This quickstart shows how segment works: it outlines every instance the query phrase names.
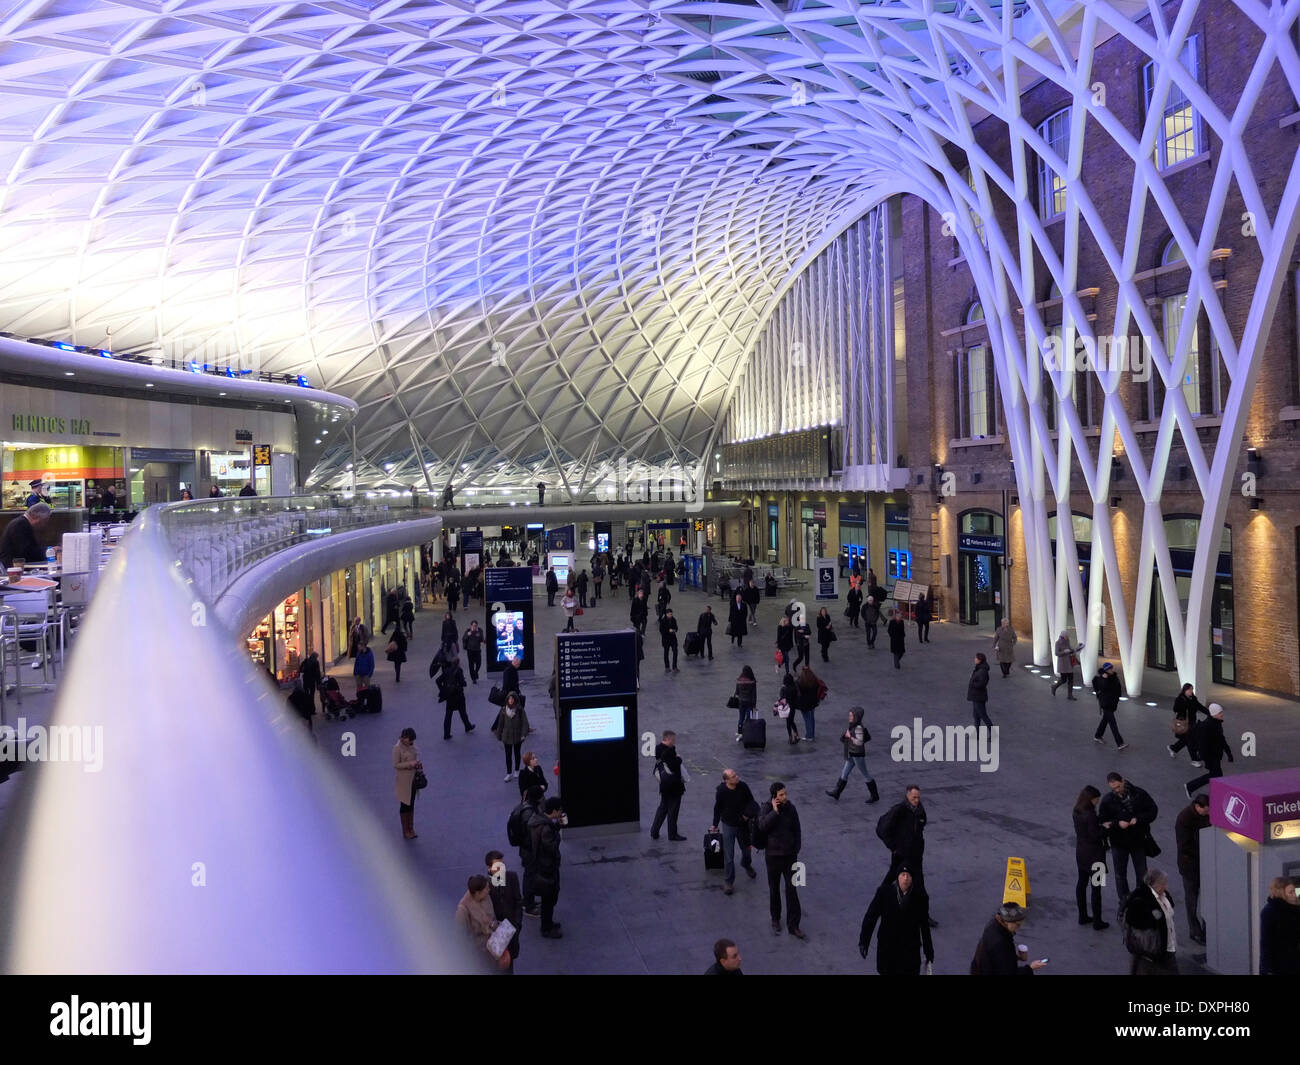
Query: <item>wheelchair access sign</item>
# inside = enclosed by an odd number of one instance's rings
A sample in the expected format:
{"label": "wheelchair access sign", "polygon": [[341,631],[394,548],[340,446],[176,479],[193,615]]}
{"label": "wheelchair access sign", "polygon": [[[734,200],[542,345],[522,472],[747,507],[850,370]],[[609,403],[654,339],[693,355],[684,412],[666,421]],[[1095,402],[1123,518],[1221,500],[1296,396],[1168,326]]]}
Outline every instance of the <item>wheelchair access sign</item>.
{"label": "wheelchair access sign", "polygon": [[818,600],[827,600],[838,599],[838,562],[834,559],[815,559],[814,576],[816,592],[814,597]]}

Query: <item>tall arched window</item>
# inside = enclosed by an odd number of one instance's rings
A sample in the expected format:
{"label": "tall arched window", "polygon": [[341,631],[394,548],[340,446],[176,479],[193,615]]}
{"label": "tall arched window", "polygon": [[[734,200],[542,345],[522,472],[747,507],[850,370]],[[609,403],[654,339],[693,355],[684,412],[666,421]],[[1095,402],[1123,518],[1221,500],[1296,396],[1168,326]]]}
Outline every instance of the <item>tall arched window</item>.
{"label": "tall arched window", "polygon": [[[954,370],[955,392],[956,397],[955,426],[957,438],[977,439],[997,435],[998,429],[994,368],[988,343],[979,343],[957,353]],[[966,316],[966,325],[984,321],[984,312],[979,302],[972,302]]]}

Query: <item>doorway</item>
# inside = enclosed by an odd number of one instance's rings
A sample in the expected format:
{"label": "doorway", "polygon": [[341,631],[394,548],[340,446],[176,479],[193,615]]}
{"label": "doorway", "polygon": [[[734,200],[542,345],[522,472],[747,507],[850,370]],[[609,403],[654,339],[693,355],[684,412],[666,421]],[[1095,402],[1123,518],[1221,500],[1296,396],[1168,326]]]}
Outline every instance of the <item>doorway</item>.
{"label": "doorway", "polygon": [[999,625],[1005,609],[1003,598],[1005,549],[1003,517],[996,512],[982,509],[969,511],[960,515],[958,543],[959,567],[959,618],[962,623],[993,628]]}
{"label": "doorway", "polygon": [[[1235,655],[1235,616],[1233,596],[1231,528],[1225,523],[1222,530],[1210,603],[1208,652],[1211,662],[1211,676],[1215,683],[1236,684]],[[1186,619],[1200,518],[1194,515],[1171,515],[1163,520],[1168,541],[1180,616]],[[1176,660],[1159,578],[1153,582],[1147,643],[1147,664],[1154,668],[1170,671],[1176,670]]]}

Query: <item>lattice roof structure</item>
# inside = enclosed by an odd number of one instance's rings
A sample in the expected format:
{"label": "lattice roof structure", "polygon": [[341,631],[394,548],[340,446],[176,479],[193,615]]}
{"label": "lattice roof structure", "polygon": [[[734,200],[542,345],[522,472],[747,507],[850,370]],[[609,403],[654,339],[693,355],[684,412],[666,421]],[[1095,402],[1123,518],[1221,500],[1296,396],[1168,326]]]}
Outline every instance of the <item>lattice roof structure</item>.
{"label": "lattice roof structure", "polygon": [[[570,496],[587,494],[618,462],[700,466],[710,456],[730,391],[778,291],[827,242],[886,194],[910,191],[949,215],[987,313],[1026,523],[1037,644],[1109,588],[1126,661],[1140,661],[1146,623],[1145,585],[1132,614],[1123,601],[1106,503],[1113,449],[1122,441],[1149,507],[1158,507],[1164,468],[1146,466],[1110,376],[1100,441],[1088,440],[1065,402],[1059,441],[1049,437],[1038,398],[1040,376],[1015,325],[1018,306],[1032,341],[1046,332],[1034,307],[1044,262],[1075,329],[1093,331],[1074,293],[1076,238],[1061,257],[1033,211],[1020,211],[1010,232],[997,225],[994,197],[1027,203],[1029,166],[1004,170],[976,144],[975,123],[1003,122],[1016,157],[1041,156],[1066,182],[1066,230],[1085,228],[1102,249],[1142,333],[1156,333],[1131,282],[1144,213],[1160,212],[1189,259],[1189,308],[1206,311],[1232,381],[1216,451],[1206,455],[1175,386],[1164,409],[1158,456],[1181,434],[1206,505],[1189,617],[1201,618],[1213,571],[1206,573],[1266,329],[1296,237],[1300,183],[1294,170],[1273,212],[1256,184],[1240,136],[1266,76],[1277,68],[1300,99],[1300,65],[1292,33],[1300,4],[1233,0],[1241,18],[1259,29],[1247,89],[1229,114],[1177,62],[1190,23],[1210,0],[1169,8],[1125,0],[852,0],[725,3],[615,0],[340,0],[249,4],[236,0],[12,0],[0,7],[0,330],[130,348],[200,339],[266,369],[305,373],[313,383],[357,399],[361,479],[524,485],[557,468]],[[1208,216],[1183,220],[1151,155],[1162,108],[1130,131],[1093,98],[1095,48],[1116,33],[1156,61],[1154,104],[1182,91],[1222,146]],[[1230,185],[1247,203],[1264,257],[1245,336],[1228,330],[1207,264]],[[1135,183],[1126,233],[1110,233],[1079,180],[1085,127],[1115,141],[1134,163]],[[1069,505],[1069,456],[1078,456],[1095,506],[1093,588],[1081,589],[1069,545],[1058,573],[1047,544],[1046,499]],[[1062,156],[1018,113],[1021,91],[1047,78],[1076,105]],[[1167,549],[1158,532],[1143,538],[1142,572],[1173,589]],[[328,441],[316,481],[338,484],[351,451]],[[1173,351],[1156,351],[1161,376],[1179,381],[1190,343],[1185,329]],[[1176,624],[1180,671],[1187,673],[1204,632]]]}

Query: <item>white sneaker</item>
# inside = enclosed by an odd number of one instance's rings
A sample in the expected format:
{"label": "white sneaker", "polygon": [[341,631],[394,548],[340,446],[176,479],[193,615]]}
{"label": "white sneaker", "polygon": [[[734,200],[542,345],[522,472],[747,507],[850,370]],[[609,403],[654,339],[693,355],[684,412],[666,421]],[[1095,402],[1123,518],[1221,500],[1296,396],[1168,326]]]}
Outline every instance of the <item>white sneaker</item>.
{"label": "white sneaker", "polygon": [[514,773],[508,773],[504,778],[503,782],[511,782],[514,778]]}

